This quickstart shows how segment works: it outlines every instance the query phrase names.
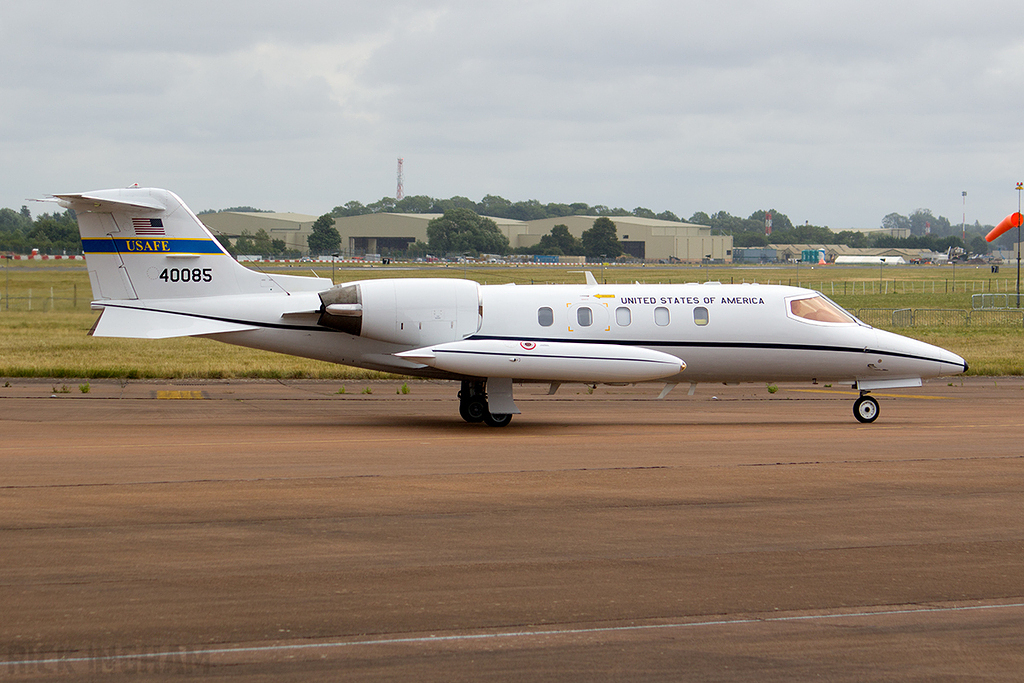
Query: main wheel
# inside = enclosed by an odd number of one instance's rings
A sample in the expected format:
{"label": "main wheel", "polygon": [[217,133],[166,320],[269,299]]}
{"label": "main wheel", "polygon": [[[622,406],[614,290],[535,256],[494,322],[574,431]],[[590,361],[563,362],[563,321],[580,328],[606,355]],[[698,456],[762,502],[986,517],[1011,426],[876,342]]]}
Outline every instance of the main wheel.
{"label": "main wheel", "polygon": [[877,400],[870,396],[862,396],[855,401],[853,409],[854,414],[857,420],[862,423],[871,423],[878,417],[879,411],[879,406]]}
{"label": "main wheel", "polygon": [[459,409],[461,417],[467,422],[472,423],[478,423],[485,420],[486,416],[490,415],[486,401],[478,396],[465,401],[460,401],[460,405]]}
{"label": "main wheel", "polygon": [[502,427],[508,425],[512,419],[512,414],[493,414],[489,412],[483,417],[483,421],[489,426],[494,427]]}

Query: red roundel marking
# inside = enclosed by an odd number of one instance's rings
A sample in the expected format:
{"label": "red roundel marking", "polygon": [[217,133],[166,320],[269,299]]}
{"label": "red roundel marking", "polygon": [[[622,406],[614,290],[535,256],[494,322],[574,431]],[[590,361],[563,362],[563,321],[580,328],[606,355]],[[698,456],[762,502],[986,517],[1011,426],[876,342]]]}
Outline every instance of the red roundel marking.
{"label": "red roundel marking", "polygon": [[526,350],[532,350],[536,347],[536,343],[532,342],[520,342],[521,347],[525,349]]}

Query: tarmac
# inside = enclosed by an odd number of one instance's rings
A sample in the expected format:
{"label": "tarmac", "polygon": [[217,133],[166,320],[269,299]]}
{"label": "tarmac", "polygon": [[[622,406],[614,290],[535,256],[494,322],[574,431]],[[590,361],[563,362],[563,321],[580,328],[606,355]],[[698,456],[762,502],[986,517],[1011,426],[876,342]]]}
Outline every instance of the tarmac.
{"label": "tarmac", "polygon": [[148,679],[507,681],[602,680],[1021,680],[1024,652],[1024,378],[968,378],[930,381],[920,388],[878,392],[881,413],[874,425],[856,423],[848,386],[700,385],[691,397],[683,385],[659,401],[660,386],[616,387],[516,387],[520,414],[505,428],[465,424],[458,417],[455,383],[404,382],[226,381],[192,382],[6,380],[0,398],[0,680],[115,680],[136,675]]}

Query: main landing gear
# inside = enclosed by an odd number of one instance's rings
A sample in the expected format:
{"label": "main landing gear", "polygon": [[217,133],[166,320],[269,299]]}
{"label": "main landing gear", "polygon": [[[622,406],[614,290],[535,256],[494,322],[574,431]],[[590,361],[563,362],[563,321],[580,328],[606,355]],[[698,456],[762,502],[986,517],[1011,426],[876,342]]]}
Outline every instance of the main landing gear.
{"label": "main landing gear", "polygon": [[461,389],[458,394],[460,401],[459,411],[461,416],[466,422],[473,423],[483,422],[492,427],[502,427],[511,423],[512,413],[506,413],[492,414],[488,404],[486,388],[486,382],[464,380],[461,384]]}
{"label": "main landing gear", "polygon": [[862,390],[859,398],[855,401],[853,409],[854,415],[859,422],[864,423],[871,423],[878,417],[879,411],[879,405],[877,400],[867,394],[867,392]]}

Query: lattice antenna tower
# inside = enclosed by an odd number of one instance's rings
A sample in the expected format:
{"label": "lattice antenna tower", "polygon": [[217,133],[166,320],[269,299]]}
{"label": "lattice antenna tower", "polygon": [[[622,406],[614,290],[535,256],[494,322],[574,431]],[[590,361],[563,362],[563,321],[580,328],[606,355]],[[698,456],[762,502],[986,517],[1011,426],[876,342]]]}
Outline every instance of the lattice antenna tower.
{"label": "lattice antenna tower", "polygon": [[398,158],[397,163],[397,181],[396,200],[402,200],[404,197],[404,183],[403,166],[404,158]]}

